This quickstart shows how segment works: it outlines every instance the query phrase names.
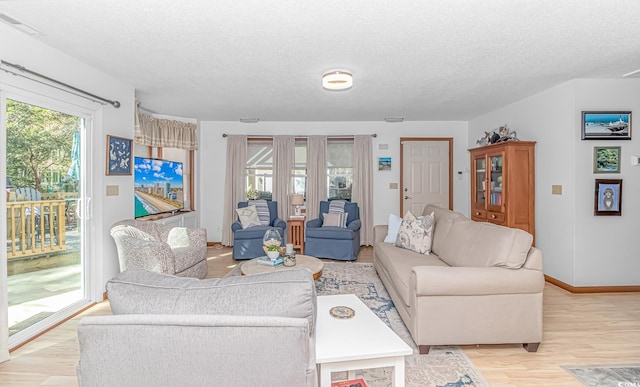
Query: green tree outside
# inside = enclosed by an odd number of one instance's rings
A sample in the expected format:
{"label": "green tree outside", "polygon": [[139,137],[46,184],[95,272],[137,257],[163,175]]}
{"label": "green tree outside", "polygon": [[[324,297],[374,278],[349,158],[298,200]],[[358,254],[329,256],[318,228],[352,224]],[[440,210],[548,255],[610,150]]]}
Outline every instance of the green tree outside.
{"label": "green tree outside", "polygon": [[7,175],[11,180],[14,187],[33,188],[41,192],[53,191],[61,188],[58,183],[66,176],[71,162],[71,150],[73,143],[73,133],[81,128],[81,118],[44,108],[8,99],[7,104],[7,120],[6,124],[7,132]]}

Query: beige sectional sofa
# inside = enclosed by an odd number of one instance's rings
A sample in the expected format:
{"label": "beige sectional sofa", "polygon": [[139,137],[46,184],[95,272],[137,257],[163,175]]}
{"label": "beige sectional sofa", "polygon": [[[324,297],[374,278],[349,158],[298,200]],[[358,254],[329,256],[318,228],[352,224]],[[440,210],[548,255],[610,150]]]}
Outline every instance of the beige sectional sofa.
{"label": "beige sectional sofa", "polygon": [[374,227],[374,265],[421,353],[428,353],[431,345],[499,344],[520,343],[530,352],[536,351],[542,339],[543,323],[543,290],[545,281],[542,269],[542,253],[532,245],[532,235],[524,231],[491,224],[472,221],[462,215],[434,205],[426,205],[422,215],[434,213],[435,223],[431,255],[424,255],[383,242],[389,227],[382,224]]}

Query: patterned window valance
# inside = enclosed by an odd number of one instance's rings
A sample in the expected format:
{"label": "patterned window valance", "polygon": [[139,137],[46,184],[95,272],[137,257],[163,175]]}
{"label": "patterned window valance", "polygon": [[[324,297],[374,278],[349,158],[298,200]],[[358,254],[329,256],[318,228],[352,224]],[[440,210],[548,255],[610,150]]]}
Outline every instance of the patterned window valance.
{"label": "patterned window valance", "polygon": [[141,113],[136,107],[135,128],[135,141],[137,144],[154,147],[160,147],[175,148],[187,150],[198,150],[198,145],[196,131],[197,125],[192,123],[176,120],[162,119]]}

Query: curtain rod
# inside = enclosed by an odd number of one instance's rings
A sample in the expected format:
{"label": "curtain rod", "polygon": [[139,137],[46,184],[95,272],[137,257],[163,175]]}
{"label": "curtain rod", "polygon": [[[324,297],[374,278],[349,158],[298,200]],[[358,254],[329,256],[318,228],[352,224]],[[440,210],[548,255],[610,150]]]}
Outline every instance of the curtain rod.
{"label": "curtain rod", "polygon": [[[119,101],[115,101],[106,99],[70,85],[54,79],[48,77],[39,73],[30,70],[20,65],[14,64],[1,60],[0,64],[12,67],[18,70],[41,78],[54,83],[65,87],[85,95],[78,95],[85,98],[86,98],[85,94],[86,95],[91,97],[95,100],[101,101],[111,105],[115,108],[119,108],[121,105]],[[46,84],[35,79],[31,78],[19,73],[10,70],[4,69],[0,69],[6,72],[14,75],[19,76],[44,84]],[[68,92],[68,90],[61,89],[55,86],[49,85],[63,91]],[[79,94],[72,93],[71,94],[77,95]]]}
{"label": "curtain rod", "polygon": [[[353,135],[328,135],[327,138],[352,138],[355,136]],[[272,138],[275,136],[271,135],[247,135],[247,137],[256,138]],[[299,138],[308,138],[309,135],[293,135],[294,137]],[[228,137],[228,133],[223,133],[222,136],[224,138]],[[376,138],[377,134],[373,133],[375,134],[371,134],[371,137]]]}

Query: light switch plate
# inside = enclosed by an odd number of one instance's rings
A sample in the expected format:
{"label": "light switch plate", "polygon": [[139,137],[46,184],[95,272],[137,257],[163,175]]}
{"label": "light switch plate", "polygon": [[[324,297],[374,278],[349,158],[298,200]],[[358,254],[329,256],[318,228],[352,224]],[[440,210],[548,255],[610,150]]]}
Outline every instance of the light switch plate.
{"label": "light switch plate", "polygon": [[119,194],[119,186],[117,185],[107,185],[106,188],[106,196],[118,196]]}
{"label": "light switch plate", "polygon": [[562,195],[562,185],[552,185],[552,194],[558,195]]}
{"label": "light switch plate", "polygon": [[390,183],[389,185],[389,189],[398,189],[398,183]]}

